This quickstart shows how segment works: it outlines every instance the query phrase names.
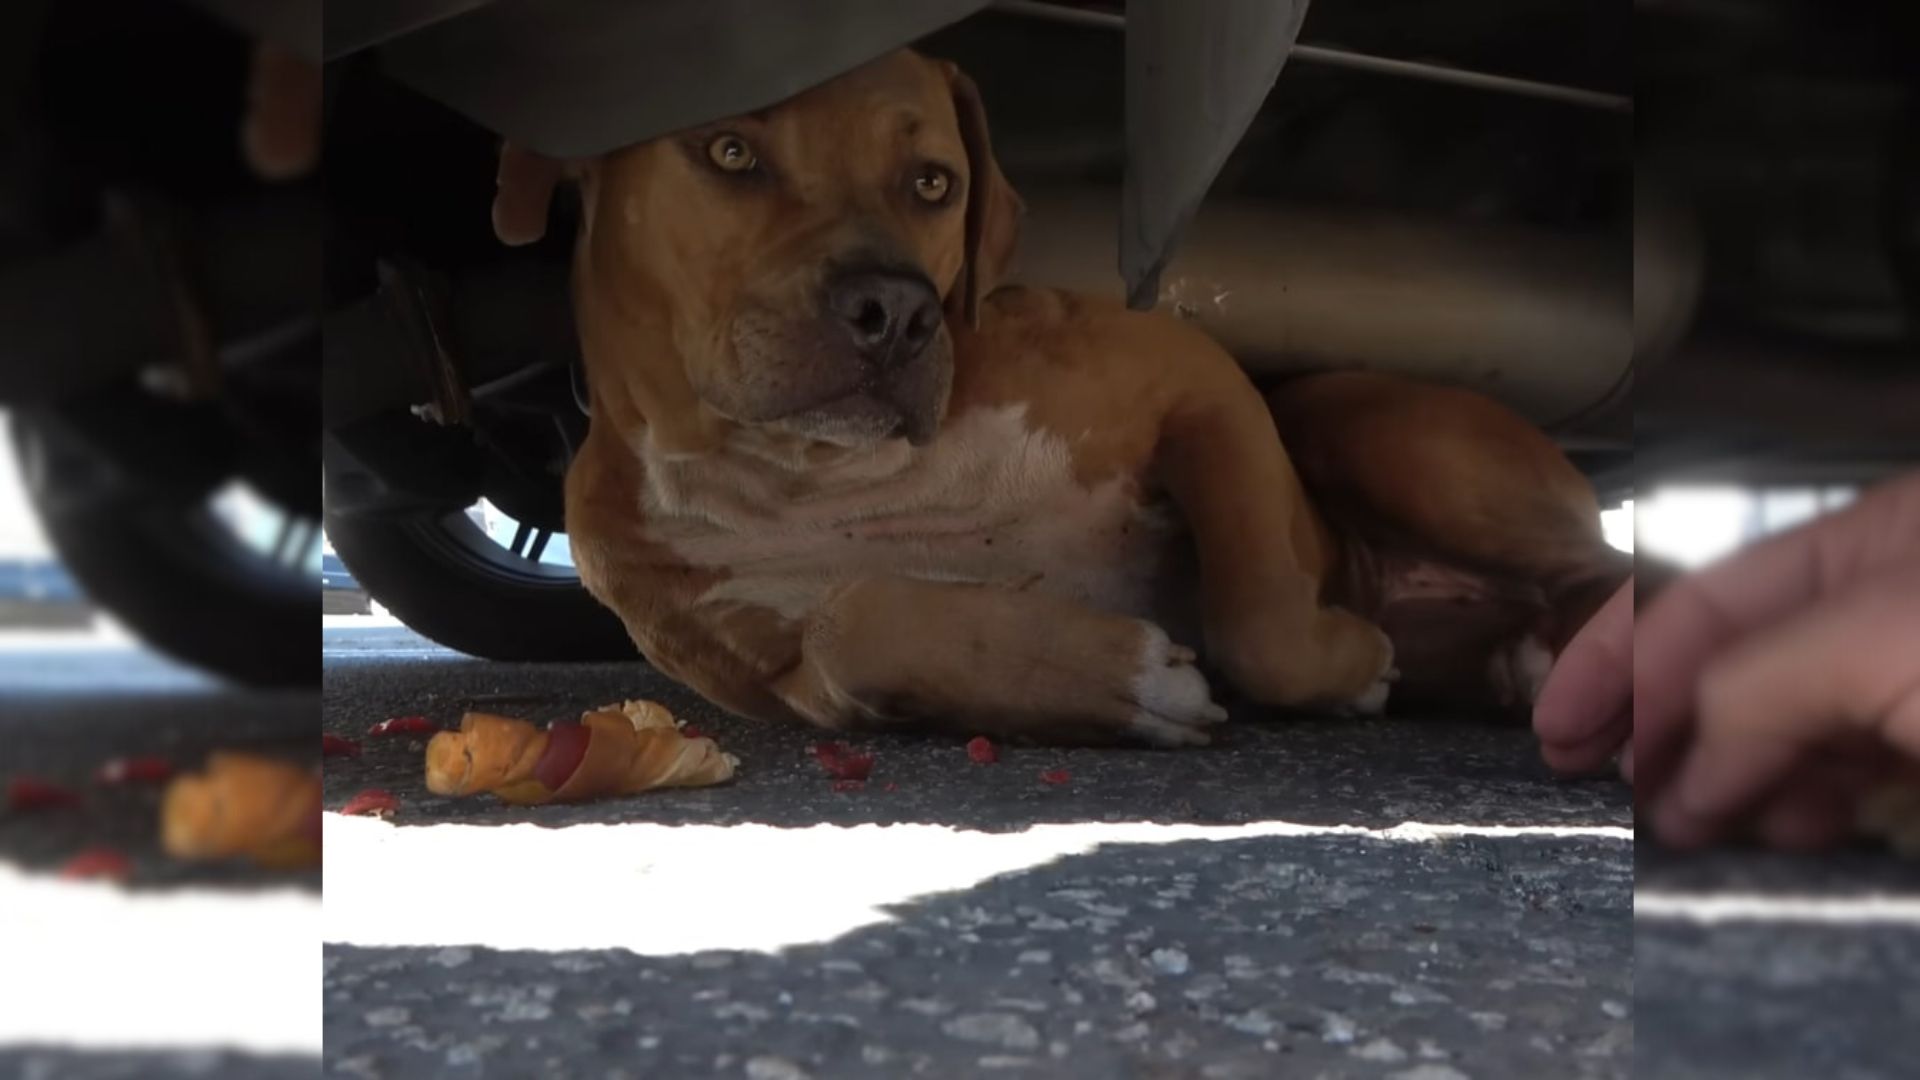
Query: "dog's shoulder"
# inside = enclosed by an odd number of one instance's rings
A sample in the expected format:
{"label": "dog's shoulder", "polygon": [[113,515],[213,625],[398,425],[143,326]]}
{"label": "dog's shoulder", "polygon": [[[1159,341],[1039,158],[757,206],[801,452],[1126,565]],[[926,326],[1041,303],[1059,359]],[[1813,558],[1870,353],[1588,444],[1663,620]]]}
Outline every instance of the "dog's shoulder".
{"label": "dog's shoulder", "polygon": [[1222,352],[1206,331],[1162,310],[1135,311],[1116,299],[1055,288],[1017,285],[996,290],[982,306],[980,325],[967,335],[968,351],[998,354],[1037,354],[1052,362],[1070,365],[1081,362],[1111,363],[1133,357],[1159,361],[1171,354],[1199,351]]}
{"label": "dog's shoulder", "polygon": [[1010,284],[997,290],[983,301],[979,330],[983,335],[999,338],[1031,338],[1055,341],[1078,335],[1096,335],[1135,314],[1115,301],[1058,288]]}

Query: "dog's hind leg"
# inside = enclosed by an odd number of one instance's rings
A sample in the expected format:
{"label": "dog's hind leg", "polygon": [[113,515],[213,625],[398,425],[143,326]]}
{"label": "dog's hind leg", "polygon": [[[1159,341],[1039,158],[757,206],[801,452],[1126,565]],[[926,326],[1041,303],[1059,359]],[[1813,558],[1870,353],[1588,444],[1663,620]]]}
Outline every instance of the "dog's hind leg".
{"label": "dog's hind leg", "polygon": [[[1268,397],[1276,423],[1314,497],[1354,542],[1399,551],[1499,585],[1513,631],[1491,636],[1484,668],[1496,698],[1510,705],[1528,705],[1551,659],[1632,572],[1632,557],[1606,544],[1593,488],[1545,434],[1502,405],[1472,392],[1381,376],[1337,373],[1287,382]],[[1515,591],[1538,597],[1531,603],[1509,603]],[[1449,633],[1440,619],[1431,632]]]}

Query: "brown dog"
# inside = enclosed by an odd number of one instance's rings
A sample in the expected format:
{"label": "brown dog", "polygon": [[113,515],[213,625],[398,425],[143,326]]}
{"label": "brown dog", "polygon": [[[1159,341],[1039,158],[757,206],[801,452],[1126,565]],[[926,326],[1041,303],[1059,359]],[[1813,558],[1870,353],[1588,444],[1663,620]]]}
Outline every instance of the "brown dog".
{"label": "brown dog", "polygon": [[[1054,740],[1198,744],[1223,716],[1185,641],[1204,642],[1206,661],[1249,698],[1276,706],[1379,710],[1395,677],[1402,697],[1434,703],[1526,703],[1555,649],[1626,574],[1626,561],[1604,545],[1592,489],[1542,434],[1494,403],[1468,393],[1355,374],[1301,379],[1265,402],[1236,363],[1203,334],[1175,320],[1052,290],[996,287],[1013,253],[1021,204],[995,164],[976,90],[956,68],[901,51],[763,111],[648,142],[572,168],[584,198],[573,285],[592,404],[591,432],[568,476],[568,527],[582,580],[617,613],[650,663],[731,711],[840,729],[906,726]],[[509,243],[539,236],[559,166],[510,150],[503,159],[495,225]]]}

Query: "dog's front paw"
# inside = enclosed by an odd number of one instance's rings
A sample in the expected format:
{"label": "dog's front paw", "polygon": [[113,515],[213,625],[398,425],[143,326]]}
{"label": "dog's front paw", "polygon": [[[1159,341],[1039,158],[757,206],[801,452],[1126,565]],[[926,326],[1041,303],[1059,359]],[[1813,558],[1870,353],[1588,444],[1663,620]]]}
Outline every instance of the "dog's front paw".
{"label": "dog's front paw", "polygon": [[1197,667],[1194,650],[1172,643],[1163,630],[1149,624],[1142,624],[1145,634],[1138,669],[1131,682],[1129,697],[1134,709],[1124,724],[1129,735],[1163,747],[1203,745],[1211,741],[1207,729],[1228,719],[1225,709],[1214,703],[1207,680]]}
{"label": "dog's front paw", "polygon": [[1383,716],[1392,688],[1392,684],[1399,678],[1399,670],[1390,667],[1358,697],[1345,711],[1353,715],[1364,716]]}
{"label": "dog's front paw", "polygon": [[1334,608],[1327,616],[1339,618],[1339,628],[1347,640],[1346,648],[1335,654],[1348,658],[1354,676],[1345,685],[1361,687],[1356,691],[1345,694],[1333,702],[1332,710],[1342,715],[1361,716],[1378,716],[1384,713],[1394,683],[1401,673],[1394,667],[1394,646],[1386,633],[1372,623]]}

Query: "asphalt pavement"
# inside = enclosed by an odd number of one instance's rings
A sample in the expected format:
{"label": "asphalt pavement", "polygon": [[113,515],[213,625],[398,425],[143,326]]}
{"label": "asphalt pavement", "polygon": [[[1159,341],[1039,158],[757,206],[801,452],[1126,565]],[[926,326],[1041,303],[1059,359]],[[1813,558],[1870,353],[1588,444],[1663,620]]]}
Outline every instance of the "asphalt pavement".
{"label": "asphalt pavement", "polygon": [[[1620,1077],[1905,1078],[1920,1025],[1920,884],[1913,865],[1865,850],[1813,859],[1735,851],[1684,857],[1641,847],[1636,914],[1628,791],[1612,781],[1563,782],[1539,767],[1525,732],[1487,723],[1322,720],[1236,723],[1220,745],[1197,753],[1004,748],[996,764],[974,765],[955,739],[859,738],[878,763],[863,791],[836,791],[809,752],[815,735],[728,719],[635,664],[516,666],[461,658],[394,627],[326,631],[326,694],[253,694],[226,688],[125,645],[0,647],[0,774],[41,776],[82,790],[78,811],[0,816],[0,949],[17,990],[0,1013],[0,1075],[30,1077],[901,1077]],[[361,758],[329,760],[327,805],[377,785],[401,798],[391,822],[328,815],[327,906],[318,905],[319,876],[178,863],[161,855],[153,834],[158,790],[99,788],[89,777],[107,757],[156,752],[189,767],[216,747],[310,756],[314,723],[354,738],[379,719],[418,712],[446,724],[470,707],[546,720],[633,695],[663,700],[742,758],[734,784],[581,806],[520,809],[430,796],[420,784],[421,739],[365,740]],[[53,872],[77,851],[101,845],[130,857],[129,887],[59,880]]]}
{"label": "asphalt pavement", "polygon": [[1678,855],[1643,843],[1638,854],[1635,927],[1637,1076],[1649,1080],[1906,1080],[1920,1071],[1920,865],[1871,848],[1810,856],[1737,850]]}
{"label": "asphalt pavement", "polygon": [[547,721],[630,696],[660,699],[742,759],[733,784],[568,807],[508,808],[488,799],[440,799],[423,790],[420,739],[365,740],[362,756],[328,760],[327,806],[377,786],[401,799],[390,822],[328,815],[324,1063],[330,1075],[649,1077],[1388,1077],[1396,1080],[1630,1076],[1633,1045],[1632,856],[1628,791],[1619,782],[1557,780],[1539,764],[1526,731],[1495,724],[1367,720],[1236,723],[1215,748],[1180,752],[1005,747],[996,764],[973,764],[958,740],[897,736],[853,739],[877,761],[864,789],[838,792],[809,751],[817,734],[730,719],[636,663],[530,666],[479,662],[442,651],[399,629],[329,629],[326,637],[324,729],[354,739],[389,716],[421,714],[448,726],[470,708]]}

